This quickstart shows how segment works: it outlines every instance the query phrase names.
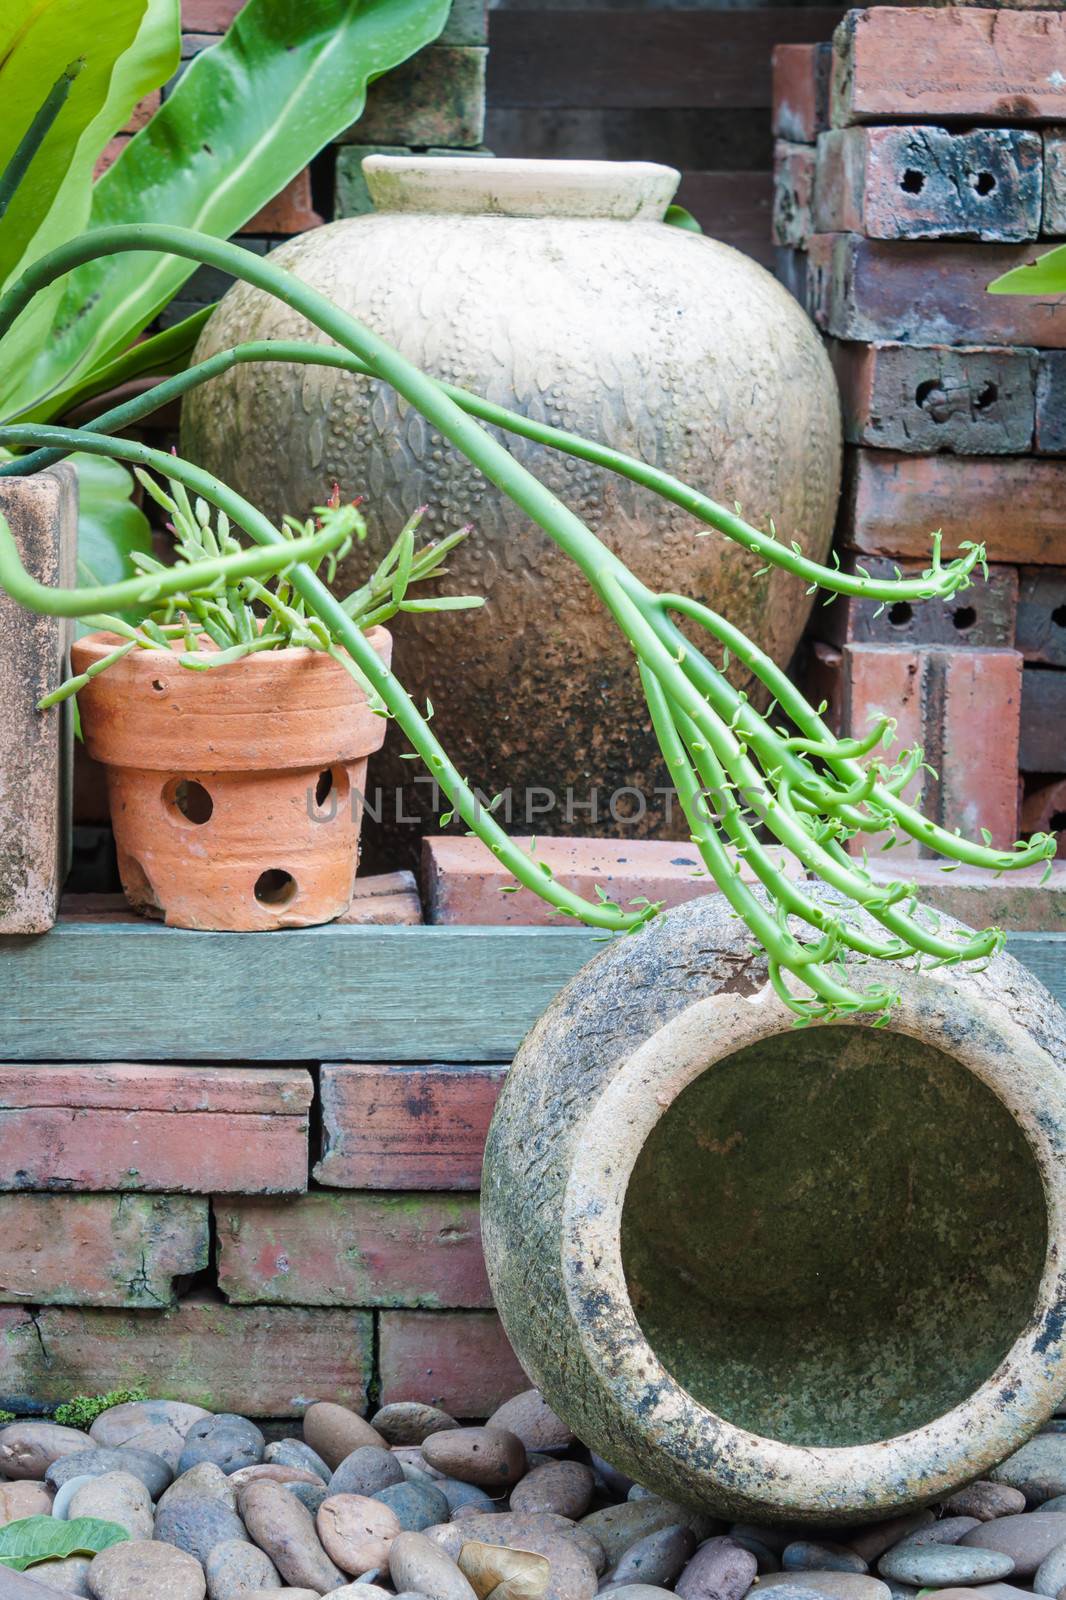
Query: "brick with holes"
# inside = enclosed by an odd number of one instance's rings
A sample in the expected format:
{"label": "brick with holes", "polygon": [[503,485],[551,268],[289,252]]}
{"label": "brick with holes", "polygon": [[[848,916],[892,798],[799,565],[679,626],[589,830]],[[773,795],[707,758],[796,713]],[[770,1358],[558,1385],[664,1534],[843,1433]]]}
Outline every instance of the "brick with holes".
{"label": "brick with holes", "polygon": [[916,454],[948,452],[971,455],[1023,454],[1032,447],[1036,407],[1037,351],[1022,348],[936,345],[922,347],[896,342],[857,343],[832,340],[828,348],[841,393],[845,438],[852,443]]}
{"label": "brick with holes", "polygon": [[1035,392],[1035,446],[1037,453],[1049,455],[1066,455],[1066,351],[1041,351],[1038,358]]}
{"label": "brick with holes", "polygon": [[[1046,782],[1039,782],[1024,798],[1022,808],[1022,835],[1027,836],[1035,832],[1055,833],[1057,837],[1059,857],[1066,857],[1066,776]],[[1061,918],[1052,931],[1062,931],[1063,922]]]}
{"label": "brick with holes", "polygon": [[1066,567],[1027,567],[1020,570],[1016,644],[1026,661],[1047,666],[1066,667]]}
{"label": "brick with holes", "polygon": [[1044,196],[1042,233],[1047,237],[1061,238],[1066,235],[1066,127],[1044,129]]}
{"label": "brick with holes", "polygon": [[1034,774],[1055,774],[1066,772],[1066,672],[1029,663],[1023,675],[1021,729],[1019,764],[1022,772]]}
{"label": "brick with holes", "polygon": [[1040,231],[1043,178],[1043,142],[1038,132],[1007,128],[981,129],[958,133],[931,126],[837,128],[818,138],[813,227],[820,232],[849,232],[880,239],[961,238],[1013,242],[1036,238]]}
{"label": "brick with holes", "polygon": [[[945,600],[895,602],[890,605],[857,597],[839,596],[830,604],[817,604],[812,618],[811,629],[827,642],[839,645],[858,643],[994,647],[1014,647],[1015,641],[1019,579],[1016,567],[997,565],[990,567],[987,581],[979,572],[968,587]],[[889,580],[899,574],[908,579],[920,577],[927,563],[919,561],[895,561],[889,557],[845,555],[841,564],[850,573],[861,567],[873,577]]]}

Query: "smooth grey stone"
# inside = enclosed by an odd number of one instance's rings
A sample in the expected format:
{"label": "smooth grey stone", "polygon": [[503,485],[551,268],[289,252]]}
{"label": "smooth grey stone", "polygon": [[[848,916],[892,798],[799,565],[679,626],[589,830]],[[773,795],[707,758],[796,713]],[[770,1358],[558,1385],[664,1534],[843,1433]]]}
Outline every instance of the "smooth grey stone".
{"label": "smooth grey stone", "polygon": [[68,1514],[70,1502],[79,1487],[94,1481],[94,1475],[83,1473],[67,1479],[57,1490],[52,1502],[51,1515],[59,1520],[69,1520]]}
{"label": "smooth grey stone", "polygon": [[1066,1433],[1066,1417],[1053,1417],[1041,1427],[1038,1433],[1042,1435]]}
{"label": "smooth grey stone", "polygon": [[700,1546],[684,1568],[674,1587],[681,1600],[743,1600],[756,1578],[757,1564],[755,1556],[727,1536],[711,1537]]}
{"label": "smooth grey stone", "polygon": [[892,1600],[914,1600],[921,1591],[915,1586],[906,1584],[893,1580],[887,1580]]}
{"label": "smooth grey stone", "polygon": [[1035,1511],[1043,1513],[1066,1512],[1066,1493],[1052,1498],[1033,1508]]}
{"label": "smooth grey stone", "polygon": [[591,1466],[608,1491],[620,1499],[626,1498],[634,1484],[634,1480],[612,1466],[594,1452],[590,1452],[589,1457]]}
{"label": "smooth grey stone", "polygon": [[46,1474],[46,1481],[58,1488],[72,1477],[83,1475],[96,1477],[113,1472],[125,1472],[141,1480],[153,1501],[157,1501],[172,1481],[173,1473],[167,1462],[160,1457],[128,1445],[114,1449],[100,1448],[76,1452],[52,1463]]}
{"label": "smooth grey stone", "polygon": [[399,1521],[402,1531],[420,1532],[425,1528],[448,1520],[450,1513],[449,1501],[440,1488],[427,1480],[421,1484],[407,1481],[391,1484],[377,1491],[373,1497],[393,1511]]}
{"label": "smooth grey stone", "polygon": [[1031,1577],[1057,1546],[1066,1542],[1066,1515],[1049,1513],[1042,1515],[1024,1513],[1001,1517],[979,1525],[964,1536],[961,1546],[1002,1552],[1013,1559],[1015,1580]]}
{"label": "smooth grey stone", "polygon": [[[630,1583],[622,1585],[611,1585],[609,1589],[613,1600],[667,1600],[672,1595],[672,1591],[653,1585],[645,1583]],[[602,1588],[600,1592],[608,1592]]]}
{"label": "smooth grey stone", "polygon": [[674,1524],[651,1533],[638,1540],[624,1552],[610,1576],[610,1586],[639,1585],[670,1588],[696,1551],[697,1539],[691,1529],[681,1524]]}
{"label": "smooth grey stone", "polygon": [[1012,1576],[1015,1564],[1009,1555],[995,1550],[967,1548],[954,1544],[924,1543],[909,1540],[885,1553],[878,1564],[878,1571],[882,1576],[920,1587],[945,1587],[993,1582]]}
{"label": "smooth grey stone", "polygon": [[186,1437],[186,1444],[179,1461],[179,1473],[206,1461],[214,1463],[227,1475],[262,1461],[266,1442],[261,1430],[246,1418],[224,1413],[208,1417],[192,1425]]}
{"label": "smooth grey stone", "polygon": [[772,1525],[760,1525],[736,1522],[729,1529],[729,1535],[741,1543],[746,1537],[754,1540],[777,1555],[781,1555],[788,1544],[792,1543],[797,1536],[783,1528]]}
{"label": "smooth grey stone", "polygon": [[405,1482],[402,1468],[387,1449],[378,1446],[369,1445],[359,1447],[343,1459],[329,1479],[329,1494],[350,1493],[373,1498],[380,1489]]}
{"label": "smooth grey stone", "polygon": [[654,1496],[655,1492],[638,1483],[634,1483],[630,1489],[626,1498],[630,1501],[638,1500]]}
{"label": "smooth grey stone", "polygon": [[988,1521],[1007,1514],[1020,1514],[1026,1510],[1025,1496],[1018,1490],[1006,1484],[986,1480],[978,1480],[953,1494],[943,1505],[942,1509],[951,1515],[961,1515],[975,1518],[980,1521]]}
{"label": "smooth grey stone", "polygon": [[290,1492],[315,1516],[322,1503],[330,1496],[331,1490],[325,1485],[319,1485],[302,1482],[294,1482],[282,1485]]}
{"label": "smooth grey stone", "polygon": [[201,1462],[176,1478],[160,1499],[157,1509],[162,1509],[181,1501],[211,1499],[219,1500],[236,1512],[236,1491],[230,1480],[215,1463]]}
{"label": "smooth grey stone", "polygon": [[1055,1548],[1041,1563],[1032,1580],[1032,1586],[1035,1594],[1057,1597],[1066,1586],[1066,1542]]}
{"label": "smooth grey stone", "polygon": [[331,1470],[324,1460],[306,1444],[296,1439],[286,1438],[266,1445],[264,1456],[264,1462],[288,1466],[313,1472],[326,1484],[330,1480]]}
{"label": "smooth grey stone", "polygon": [[816,1594],[822,1600],[890,1600],[890,1592],[887,1583],[871,1575],[833,1571],[807,1570],[801,1573],[768,1574],[759,1581],[759,1591],[773,1591],[774,1600],[794,1600],[792,1590]]}
{"label": "smooth grey stone", "polygon": [[420,1445],[433,1433],[457,1428],[460,1424],[446,1412],[430,1405],[417,1402],[394,1402],[380,1409],[370,1418],[370,1425],[378,1431],[388,1444],[404,1446]]}
{"label": "smooth grey stone", "polygon": [[242,1538],[223,1542],[215,1546],[204,1563],[210,1600],[238,1600],[251,1589],[281,1589],[282,1581],[274,1564],[266,1553],[247,1540],[247,1536],[242,1533]]}
{"label": "smooth grey stone", "polygon": [[971,1531],[981,1525],[981,1519],[971,1515],[958,1515],[944,1518],[919,1529],[902,1540],[894,1548],[899,1549],[905,1546],[950,1545],[959,1543]]}
{"label": "smooth grey stone", "polygon": [[215,1547],[224,1542],[248,1539],[243,1523],[238,1515],[218,1499],[205,1498],[200,1500],[182,1500],[158,1510],[155,1527],[155,1538],[185,1551],[204,1564]]}
{"label": "smooth grey stone", "polygon": [[1054,1434],[1041,1434],[1030,1440],[989,1475],[993,1481],[1009,1484],[1023,1492],[1029,1504],[1037,1504],[1066,1494],[1066,1436]]}
{"label": "smooth grey stone", "polygon": [[496,1502],[482,1489],[475,1485],[465,1483],[460,1480],[447,1477],[440,1477],[432,1480],[434,1485],[445,1495],[452,1516],[462,1507],[476,1507],[482,1512],[488,1514],[500,1509]]}
{"label": "smooth grey stone", "polygon": [[152,1504],[148,1491],[141,1480],[127,1473],[110,1473],[90,1478],[88,1483],[80,1485],[68,1507],[68,1520],[73,1522],[83,1518],[96,1519],[121,1527],[130,1540],[149,1540],[153,1538],[154,1521]]}
{"label": "smooth grey stone", "polygon": [[781,1557],[781,1566],[784,1570],[797,1571],[813,1570],[853,1572],[863,1574],[869,1571],[867,1562],[853,1550],[843,1545],[802,1540],[797,1540],[785,1547]]}

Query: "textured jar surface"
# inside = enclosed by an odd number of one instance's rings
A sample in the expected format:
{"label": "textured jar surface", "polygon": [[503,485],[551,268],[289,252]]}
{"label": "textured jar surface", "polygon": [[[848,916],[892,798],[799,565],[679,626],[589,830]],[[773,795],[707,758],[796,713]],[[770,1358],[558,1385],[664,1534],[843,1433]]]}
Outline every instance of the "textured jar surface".
{"label": "textured jar surface", "polygon": [[[512,409],[598,440],[671,472],[765,527],[772,516],[780,535],[820,558],[828,550],[838,493],[841,430],[835,385],[817,334],[792,298],[760,266],[726,246],[647,220],[385,212],[323,227],[280,248],[270,258],[336,300],[428,372]],[[429,506],[424,526],[437,535],[469,522],[474,532],[449,563],[448,589],[486,596],[478,614],[396,619],[396,667],[411,692],[434,701],[435,729],[463,770],[492,790],[541,786],[558,796],[559,808],[539,818],[553,832],[589,831],[590,813],[564,811],[567,786],[583,802],[592,783],[601,786],[601,826],[612,826],[606,801],[617,786],[651,787],[664,779],[628,648],[570,561],[423,419],[381,383],[323,368],[245,365],[197,391],[184,402],[183,449],[276,516],[319,504],[336,477],[344,493],[367,496],[371,546],[351,558],[352,583],[419,505]],[[802,585],[715,534],[698,538],[695,520],[626,481],[516,438],[508,446],[652,587],[686,592],[722,611],[781,663],[799,640],[810,603]],[[318,338],[301,317],[258,292],[237,284],[227,295],[200,340],[199,358],[247,339]],[[411,771],[386,751],[375,766],[388,781],[411,782]],[[662,802],[652,798],[640,831],[663,831]]]}
{"label": "textured jar surface", "polygon": [[483,1235],[493,1292],[512,1343],[533,1380],[586,1444],[649,1487],[676,1499],[740,1517],[826,1522],[869,1519],[932,1499],[985,1472],[1036,1430],[1066,1388],[1061,1336],[1066,1018],[1029,972],[1004,955],[982,973],[963,968],[919,974],[873,963],[853,969],[853,982],[893,981],[903,996],[887,1030],[854,1023],[798,1030],[766,984],[765,962],[717,894],[673,911],[591,962],[559,995],[526,1039],[509,1073],[488,1138],[482,1192]]}

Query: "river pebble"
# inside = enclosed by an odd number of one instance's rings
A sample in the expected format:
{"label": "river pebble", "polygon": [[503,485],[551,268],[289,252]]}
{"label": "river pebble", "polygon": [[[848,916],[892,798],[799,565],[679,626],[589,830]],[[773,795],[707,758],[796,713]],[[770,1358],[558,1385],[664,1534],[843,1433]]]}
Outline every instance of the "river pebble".
{"label": "river pebble", "polygon": [[711,1538],[701,1545],[685,1567],[675,1585],[675,1592],[685,1600],[743,1600],[756,1577],[758,1563],[750,1552],[726,1535]]}
{"label": "river pebble", "polygon": [[193,1424],[212,1415],[203,1408],[187,1403],[163,1400],[123,1402],[100,1413],[88,1429],[90,1438],[98,1445],[105,1448],[118,1448],[133,1441],[137,1435],[148,1429],[160,1426],[169,1427],[183,1439]]}
{"label": "river pebble", "polygon": [[238,1415],[224,1413],[206,1417],[194,1423],[186,1436],[185,1446],[179,1461],[179,1471],[183,1472],[204,1461],[212,1462],[228,1475],[242,1468],[262,1462],[266,1442],[261,1430],[249,1420]]}
{"label": "river pebble", "polygon": [[835,1571],[820,1571],[808,1570],[801,1573],[789,1573],[769,1574],[760,1580],[759,1591],[774,1591],[775,1600],[791,1600],[786,1596],[780,1596],[777,1591],[790,1586],[802,1588],[826,1600],[890,1600],[890,1592],[886,1582],[871,1576]]}
{"label": "river pebble", "polygon": [[227,1540],[216,1544],[204,1562],[207,1585],[208,1600],[242,1600],[248,1590],[258,1588],[276,1591],[282,1587],[282,1580],[267,1553],[243,1537],[239,1539]]}
{"label": "river pebble", "polygon": [[46,1589],[80,1597],[91,1597],[92,1592],[88,1585],[88,1576],[92,1558],[85,1556],[72,1556],[67,1558],[36,1564],[27,1574],[34,1582],[44,1585]]}
{"label": "river pebble", "polygon": [[57,1488],[74,1476],[85,1475],[94,1477],[117,1472],[137,1477],[144,1485],[153,1501],[157,1500],[173,1480],[172,1470],[162,1458],[131,1446],[124,1446],[115,1449],[94,1447],[66,1456],[52,1463],[47,1472],[47,1480]]}
{"label": "river pebble", "polygon": [[517,1483],[526,1471],[527,1461],[525,1446],[517,1436],[509,1431],[495,1427],[470,1427],[452,1429],[430,1435],[422,1446],[423,1458],[433,1467],[444,1474],[502,1494]]}
{"label": "river pebble", "polygon": [[371,1497],[379,1490],[405,1481],[401,1465],[386,1447],[369,1445],[358,1447],[340,1462],[332,1474],[328,1484],[329,1494],[352,1494]]}
{"label": "river pebble", "polygon": [[1040,1435],[1030,1440],[991,1473],[992,1480],[1016,1488],[1024,1494],[1028,1503],[1032,1505],[1066,1494],[1066,1435]]}
{"label": "river pebble", "polygon": [[862,1556],[848,1546],[827,1542],[797,1540],[786,1546],[781,1555],[780,1565],[785,1570],[793,1571],[816,1570],[832,1570],[864,1573],[868,1572],[868,1564]]}
{"label": "river pebble", "polygon": [[371,1417],[370,1424],[390,1446],[418,1446],[433,1433],[459,1428],[460,1424],[446,1412],[434,1406],[415,1402],[396,1402],[383,1407]]}
{"label": "river pebble", "polygon": [[179,1475],[158,1500],[157,1511],[181,1501],[211,1499],[220,1501],[236,1512],[236,1491],[231,1480],[214,1462],[202,1462]]}
{"label": "river pebble", "polygon": [[935,1588],[986,1583],[1007,1578],[1014,1573],[1014,1562],[1010,1556],[996,1550],[969,1548],[950,1543],[942,1544],[931,1542],[920,1544],[913,1540],[909,1540],[883,1554],[878,1565],[879,1575],[910,1585]]}
{"label": "river pebble", "polygon": [[1066,1513],[1025,1514],[1003,1517],[981,1524],[966,1534],[962,1542],[965,1547],[998,1551],[1011,1557],[1014,1564],[1014,1577],[1029,1578],[1058,1545],[1066,1542]]}
{"label": "river pebble", "polygon": [[1007,1484],[988,1480],[979,1480],[954,1494],[944,1502],[944,1511],[950,1515],[971,1516],[981,1521],[988,1521],[1000,1516],[1024,1512],[1026,1508],[1025,1496],[1021,1491]]}
{"label": "river pebble", "polygon": [[205,1600],[206,1580],[200,1563],[185,1552],[165,1543],[152,1541],[132,1541],[114,1545],[94,1557],[89,1569],[88,1583],[95,1600],[154,1600]]}
{"label": "river pebble", "polygon": [[389,1572],[395,1589],[399,1592],[410,1590],[428,1596],[430,1600],[477,1600],[474,1589],[449,1556],[421,1533],[401,1532],[392,1542],[389,1555]]}
{"label": "river pebble", "polygon": [[549,1406],[538,1389],[534,1388],[515,1396],[498,1408],[488,1420],[488,1426],[509,1432],[519,1438],[528,1451],[558,1451],[568,1449],[574,1442],[574,1434],[568,1426]]}
{"label": "river pebble", "polygon": [[1035,1594],[1056,1597],[1066,1588],[1066,1543],[1058,1546],[1042,1561],[1033,1578],[1032,1585]]}
{"label": "river pebble", "polygon": [[441,1489],[429,1479],[420,1483],[408,1481],[388,1486],[378,1491],[374,1497],[394,1513],[399,1522],[401,1531],[419,1532],[427,1527],[447,1520],[452,1512],[448,1500]]}
{"label": "river pebble", "polygon": [[96,1518],[116,1524],[124,1529],[131,1540],[152,1540],[154,1528],[154,1518],[151,1497],[143,1482],[129,1473],[113,1472],[100,1475],[80,1484],[67,1505],[67,1521],[83,1517]]}
{"label": "river pebble", "polygon": [[255,1543],[267,1553],[286,1582],[295,1587],[312,1587],[323,1593],[342,1584],[346,1579],[323,1548],[311,1513],[284,1486],[268,1480],[259,1480],[249,1484],[239,1493],[238,1504],[247,1532]]}
{"label": "river pebble", "polygon": [[365,1419],[346,1407],[329,1402],[317,1402],[308,1407],[303,1418],[304,1441],[325,1461],[332,1471],[355,1450],[363,1446],[385,1446],[387,1442]]}
{"label": "river pebble", "polygon": [[328,1483],[332,1470],[323,1459],[305,1443],[295,1438],[286,1438],[267,1444],[264,1454],[264,1463],[300,1468],[316,1476],[324,1483]]}
{"label": "river pebble", "polygon": [[51,1465],[59,1460],[92,1448],[92,1441],[86,1433],[52,1423],[31,1421],[10,1423],[0,1429],[0,1476],[12,1480],[44,1480]]}
{"label": "river pebble", "polygon": [[696,1551],[697,1538],[690,1528],[673,1523],[638,1540],[625,1551],[609,1576],[609,1587],[670,1587]]}
{"label": "river pebble", "polygon": [[13,1482],[0,1482],[0,1526],[31,1516],[53,1514],[54,1492],[51,1486],[35,1480],[27,1479]]}
{"label": "river pebble", "polygon": [[602,1543],[609,1564],[616,1564],[628,1548],[639,1539],[662,1528],[677,1524],[689,1526],[699,1539],[714,1536],[724,1531],[723,1525],[706,1516],[653,1496],[594,1511],[580,1520],[579,1526],[592,1533]]}
{"label": "river pebble", "polygon": [[552,1461],[528,1472],[515,1486],[510,1495],[511,1510],[518,1512],[552,1512],[575,1520],[585,1515],[590,1506],[595,1486],[595,1475],[590,1467],[575,1461]]}
{"label": "river pebble", "polygon": [[219,1544],[247,1540],[244,1524],[234,1510],[217,1498],[180,1500],[158,1510],[156,1518],[156,1537],[190,1553],[203,1563]]}

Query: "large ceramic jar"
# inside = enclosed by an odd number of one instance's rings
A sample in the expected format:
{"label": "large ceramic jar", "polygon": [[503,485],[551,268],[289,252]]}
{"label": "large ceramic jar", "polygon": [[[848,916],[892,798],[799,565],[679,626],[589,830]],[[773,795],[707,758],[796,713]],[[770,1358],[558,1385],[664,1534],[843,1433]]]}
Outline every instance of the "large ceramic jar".
{"label": "large ceramic jar", "polygon": [[[611,445],[676,474],[764,527],[772,516],[780,535],[820,558],[828,550],[838,493],[840,428],[836,389],[820,339],[797,304],[761,266],[725,245],[662,223],[679,177],[672,169],[646,164],[372,157],[363,163],[376,212],[323,227],[280,247],[270,258],[333,298],[431,373],[519,411]],[[487,597],[479,614],[404,618],[396,631],[395,668],[411,692],[434,703],[436,730],[461,768],[493,792],[513,784],[519,832],[522,789],[541,789],[531,831],[569,832],[611,828],[610,794],[623,785],[649,794],[637,831],[670,833],[653,786],[665,782],[628,647],[572,565],[531,522],[384,385],[330,369],[244,364],[185,401],[182,448],[277,517],[322,503],[332,481],[367,498],[373,555],[382,553],[416,506],[428,505],[425,528],[441,534],[469,521],[475,531],[450,564],[449,587]],[[724,613],[779,662],[786,662],[800,637],[810,604],[802,584],[762,563],[644,490],[552,451],[515,438],[510,448],[651,585],[696,596]],[[317,338],[300,316],[261,293],[238,284],[226,295],[200,340],[198,358],[245,340]],[[386,778],[411,783],[397,743]],[[632,794],[615,804],[618,816],[642,809]],[[599,816],[580,808],[599,787]]]}

